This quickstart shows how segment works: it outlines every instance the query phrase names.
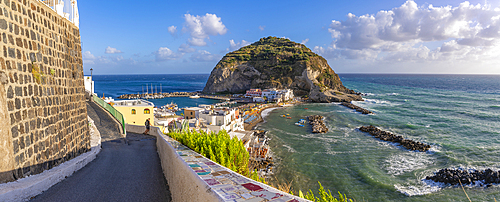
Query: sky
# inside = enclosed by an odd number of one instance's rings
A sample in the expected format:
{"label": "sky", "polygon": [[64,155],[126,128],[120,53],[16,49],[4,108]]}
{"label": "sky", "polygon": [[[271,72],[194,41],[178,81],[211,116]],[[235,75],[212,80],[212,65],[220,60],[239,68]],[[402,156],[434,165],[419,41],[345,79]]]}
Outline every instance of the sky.
{"label": "sky", "polygon": [[89,76],[91,67],[94,75],[127,74],[209,74],[219,61],[225,54],[257,41],[261,38],[271,36],[287,38],[295,42],[304,44],[314,52],[326,58],[331,68],[338,73],[389,73],[442,74],[500,74],[500,0],[481,1],[437,0],[422,1],[418,0],[364,1],[357,0],[281,1],[178,1],[152,0],[146,1],[110,0],[86,0],[78,2],[80,21],[80,31],[85,74]]}

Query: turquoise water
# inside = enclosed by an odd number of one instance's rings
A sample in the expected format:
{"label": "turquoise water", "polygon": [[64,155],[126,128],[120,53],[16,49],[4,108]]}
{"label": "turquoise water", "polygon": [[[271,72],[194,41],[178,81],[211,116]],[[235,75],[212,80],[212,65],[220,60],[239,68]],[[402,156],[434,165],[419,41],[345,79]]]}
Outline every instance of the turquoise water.
{"label": "turquoise water", "polygon": [[[376,115],[364,115],[337,104],[305,104],[272,111],[259,128],[267,130],[272,139],[270,145],[278,162],[274,177],[283,181],[291,182],[293,190],[318,190],[318,180],[326,188],[335,192],[340,191],[359,201],[469,201],[460,187],[446,187],[441,184],[429,183],[421,180],[441,168],[493,169],[500,170],[500,76],[412,75],[340,75],[344,86],[366,94],[364,102],[354,102],[359,106],[373,111]],[[356,129],[361,126],[370,124],[410,139],[430,144],[432,148],[430,152],[412,152],[396,145],[378,140]],[[292,124],[300,119],[313,114],[319,114],[326,117],[325,121],[331,132],[324,134],[312,134],[309,127],[298,127]],[[496,185],[492,187],[466,187],[467,192],[472,201],[493,201],[500,198],[500,187]],[[279,116],[283,114],[289,114],[294,118],[290,120]]]}
{"label": "turquoise water", "polygon": [[[270,144],[278,163],[275,173],[275,178],[292,183],[294,190],[318,190],[318,181],[335,193],[339,191],[358,201],[468,201],[461,188],[425,183],[422,179],[436,171],[443,168],[500,169],[500,76],[450,75],[356,75],[339,74],[344,86],[369,95],[363,96],[367,101],[354,103],[375,112],[375,115],[363,115],[336,104],[305,104],[272,111],[260,128],[268,130],[272,139]],[[122,94],[141,92],[144,85],[163,86],[162,92],[189,91],[201,91],[208,78],[208,74],[196,75],[102,75],[94,76],[96,93],[116,97]],[[355,129],[361,126],[371,124],[404,137],[432,145],[431,152],[412,152],[392,144],[378,140]],[[312,134],[309,127],[302,128],[292,124],[310,114],[319,114],[325,116],[330,132],[325,134]],[[476,187],[466,187],[467,192],[472,201],[492,201],[500,199],[500,187],[496,185],[490,188]],[[168,104],[172,101],[182,107],[220,102],[216,100],[180,98],[168,98],[152,100],[156,105]],[[289,113],[294,119],[285,119],[279,116]]]}

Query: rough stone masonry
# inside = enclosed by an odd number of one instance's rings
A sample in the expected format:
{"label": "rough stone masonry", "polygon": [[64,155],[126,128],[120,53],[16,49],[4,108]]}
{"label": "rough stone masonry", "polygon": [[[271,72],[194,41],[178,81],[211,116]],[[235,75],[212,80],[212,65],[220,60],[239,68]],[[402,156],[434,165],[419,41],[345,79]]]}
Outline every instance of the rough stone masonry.
{"label": "rough stone masonry", "polygon": [[36,0],[0,0],[0,173],[0,183],[12,181],[50,169],[89,150],[90,146],[90,139],[84,95],[83,72],[81,48],[79,29],[69,21],[61,16],[41,2]]}

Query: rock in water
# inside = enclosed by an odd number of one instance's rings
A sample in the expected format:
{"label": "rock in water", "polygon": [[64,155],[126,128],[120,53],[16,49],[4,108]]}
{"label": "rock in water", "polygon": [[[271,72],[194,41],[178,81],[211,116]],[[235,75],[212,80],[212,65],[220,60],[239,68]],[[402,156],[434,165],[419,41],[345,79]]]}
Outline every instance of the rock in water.
{"label": "rock in water", "polygon": [[328,132],[328,129],[324,123],[323,120],[324,117],[320,115],[310,115],[312,116],[308,116],[309,123],[312,125],[312,132],[315,133],[324,133]]}
{"label": "rock in water", "polygon": [[430,145],[429,145],[416,141],[405,139],[401,136],[392,134],[392,133],[385,131],[383,131],[378,128],[374,126],[370,125],[371,126],[363,126],[359,128],[360,131],[368,133],[374,137],[384,141],[394,142],[395,143],[399,143],[399,144],[407,149],[414,151],[419,151],[423,152],[427,151],[431,148]]}
{"label": "rock in water", "polygon": [[295,96],[308,96],[313,102],[349,102],[355,100],[362,100],[361,96],[357,93],[343,86],[338,76],[330,67],[324,58],[314,53],[308,48],[305,45],[293,42],[288,39],[273,37],[266,37],[254,43],[227,54],[221,59],[212,71],[210,76],[202,93],[242,93],[251,88],[259,88],[263,89],[272,88],[288,88],[294,91]]}

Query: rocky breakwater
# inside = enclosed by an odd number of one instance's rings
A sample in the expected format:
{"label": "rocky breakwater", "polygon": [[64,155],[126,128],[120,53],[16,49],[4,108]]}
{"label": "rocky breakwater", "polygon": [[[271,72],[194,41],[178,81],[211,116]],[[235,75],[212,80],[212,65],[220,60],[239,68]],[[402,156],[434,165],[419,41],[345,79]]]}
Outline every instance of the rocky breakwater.
{"label": "rocky breakwater", "polygon": [[315,133],[324,133],[328,132],[328,128],[326,126],[323,121],[324,117],[320,115],[310,115],[312,116],[308,116],[309,123],[312,125],[312,132]]}
{"label": "rocky breakwater", "polygon": [[363,126],[359,128],[360,131],[369,133],[371,135],[381,140],[395,143],[399,143],[399,144],[407,149],[414,151],[419,151],[424,152],[429,150],[430,149],[430,145],[429,145],[411,140],[406,139],[401,136],[392,134],[392,133],[385,131],[383,131],[374,126],[370,125],[371,126]]}
{"label": "rocky breakwater", "polygon": [[494,171],[490,169],[482,170],[481,171],[477,170],[470,171],[461,169],[451,169],[445,168],[447,169],[442,169],[436,172],[434,176],[427,176],[425,179],[452,185],[453,186],[462,184],[467,185],[476,185],[478,182],[480,186],[485,185],[489,186],[493,184],[497,184],[500,183],[500,171]]}
{"label": "rocky breakwater", "polygon": [[169,93],[151,93],[145,94],[147,93],[141,94],[124,94],[119,96],[118,99],[136,99],[143,98],[152,99],[156,98],[173,97],[186,97],[197,94],[197,92],[173,92]]}
{"label": "rocky breakwater", "polygon": [[342,102],[341,105],[345,106],[351,109],[353,109],[363,114],[372,114],[374,113],[370,111],[355,105],[349,102]]}
{"label": "rocky breakwater", "polygon": [[308,99],[314,102],[349,102],[355,100],[362,100],[361,96],[357,93],[345,87],[342,83],[338,75],[333,71],[324,58],[318,55],[302,44],[291,41],[288,39],[273,37],[266,37],[240,49],[226,54],[218,63],[212,71],[203,90],[204,94],[219,93],[244,93],[248,90],[254,88],[266,89],[271,88],[284,89],[284,88],[293,90],[295,96],[308,97]]}

